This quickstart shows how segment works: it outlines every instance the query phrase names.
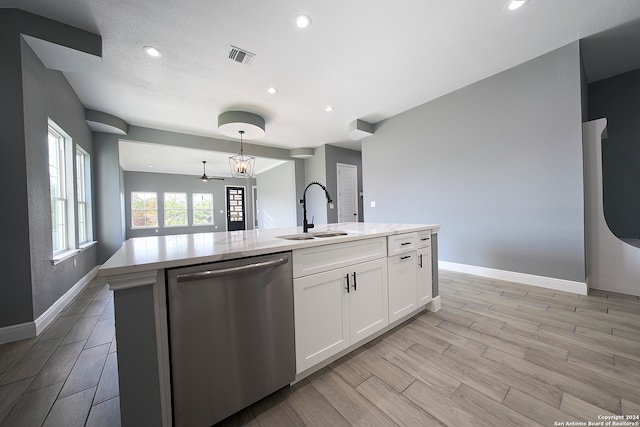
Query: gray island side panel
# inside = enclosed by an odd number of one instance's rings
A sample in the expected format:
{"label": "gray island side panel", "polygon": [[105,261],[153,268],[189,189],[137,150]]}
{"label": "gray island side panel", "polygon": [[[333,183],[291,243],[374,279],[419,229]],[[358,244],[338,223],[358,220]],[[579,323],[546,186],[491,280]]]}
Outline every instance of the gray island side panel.
{"label": "gray island side panel", "polygon": [[431,250],[432,272],[432,297],[434,298],[439,295],[439,275],[438,252],[438,233],[432,233],[431,238]]}
{"label": "gray island side panel", "polygon": [[154,305],[153,284],[134,288],[115,290],[114,294],[119,378],[121,419],[123,427],[154,427],[163,426],[161,402]]}

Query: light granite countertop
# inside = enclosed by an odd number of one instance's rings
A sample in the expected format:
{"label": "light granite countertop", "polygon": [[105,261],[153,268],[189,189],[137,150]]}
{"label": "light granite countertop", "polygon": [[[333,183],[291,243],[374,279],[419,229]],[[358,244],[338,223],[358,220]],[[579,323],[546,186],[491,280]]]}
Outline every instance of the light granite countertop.
{"label": "light granite countertop", "polygon": [[310,247],[391,235],[430,229],[432,233],[437,233],[441,225],[436,224],[351,223],[350,223],[336,223],[338,224],[318,225],[310,230],[310,234],[326,231],[345,231],[348,235],[307,240],[289,240],[277,237],[302,234],[302,227],[295,227],[275,229],[204,233],[134,238],[125,241],[117,252],[99,268],[99,276],[110,276],[142,272],[161,269],[261,255]]}

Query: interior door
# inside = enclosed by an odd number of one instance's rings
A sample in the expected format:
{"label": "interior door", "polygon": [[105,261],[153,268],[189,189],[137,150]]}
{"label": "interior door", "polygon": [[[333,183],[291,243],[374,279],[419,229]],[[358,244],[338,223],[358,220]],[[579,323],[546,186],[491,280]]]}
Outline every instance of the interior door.
{"label": "interior door", "polygon": [[238,187],[226,186],[227,224],[227,231],[246,230],[245,200],[245,187]]}
{"label": "interior door", "polygon": [[357,171],[357,167],[358,166],[338,163],[337,166],[338,198],[337,204],[338,210],[338,222],[358,222],[358,194]]}

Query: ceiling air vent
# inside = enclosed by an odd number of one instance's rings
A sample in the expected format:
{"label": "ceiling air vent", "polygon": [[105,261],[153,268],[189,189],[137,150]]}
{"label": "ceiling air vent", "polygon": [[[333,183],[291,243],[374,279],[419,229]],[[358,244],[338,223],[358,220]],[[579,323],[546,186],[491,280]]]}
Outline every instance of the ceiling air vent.
{"label": "ceiling air vent", "polygon": [[255,55],[255,54],[235,46],[231,45],[231,49],[228,58],[236,62],[249,65]]}

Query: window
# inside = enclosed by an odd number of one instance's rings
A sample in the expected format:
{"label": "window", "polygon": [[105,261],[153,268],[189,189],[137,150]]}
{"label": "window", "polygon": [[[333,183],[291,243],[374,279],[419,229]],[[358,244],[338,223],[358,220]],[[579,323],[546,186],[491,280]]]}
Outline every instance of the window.
{"label": "window", "polygon": [[57,254],[69,249],[67,208],[66,174],[65,165],[65,141],[62,135],[50,125],[48,129],[49,163],[50,187],[50,191],[52,215],[52,230],[53,254]]}
{"label": "window", "polygon": [[85,152],[81,147],[76,147],[76,180],[77,202],[78,241],[81,246],[88,243],[93,239],[92,230],[91,189],[90,160],[89,154]]}
{"label": "window", "polygon": [[157,194],[154,192],[132,192],[132,228],[149,228],[158,226],[157,215]]}
{"label": "window", "polygon": [[213,194],[209,193],[195,193],[192,195],[193,217],[193,225],[214,225],[213,214]]}
{"label": "window", "polygon": [[183,226],[188,226],[187,217],[187,197],[186,193],[164,193],[164,227]]}

